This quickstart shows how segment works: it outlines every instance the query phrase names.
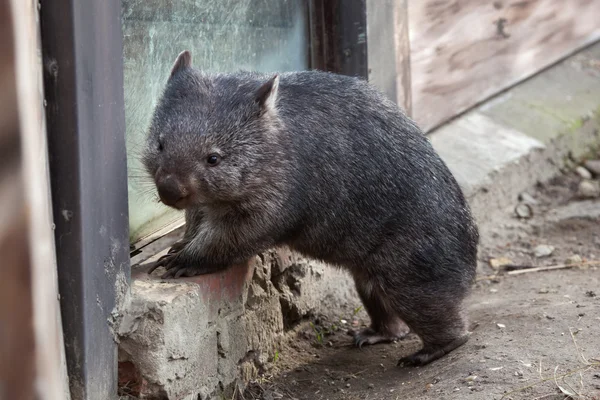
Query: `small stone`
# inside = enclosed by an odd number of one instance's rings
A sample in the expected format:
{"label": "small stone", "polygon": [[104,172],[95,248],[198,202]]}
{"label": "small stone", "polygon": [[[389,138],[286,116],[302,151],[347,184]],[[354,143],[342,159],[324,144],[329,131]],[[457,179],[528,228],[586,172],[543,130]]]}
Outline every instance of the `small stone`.
{"label": "small stone", "polygon": [[351,386],[351,384],[350,383],[346,383],[345,387],[346,385],[346,388],[350,388]]}
{"label": "small stone", "polygon": [[345,325],[346,323],[347,325],[347,320],[343,319],[341,319],[340,322]]}
{"label": "small stone", "polygon": [[545,317],[549,320],[553,320],[556,318],[554,317],[549,315],[545,315]]}
{"label": "small stone", "polygon": [[575,172],[583,179],[588,180],[592,179],[592,173],[587,169],[581,166],[577,166],[579,167],[576,167]]}
{"label": "small stone", "polygon": [[554,246],[546,245],[539,245],[535,247],[534,252],[535,257],[540,258],[549,256],[554,252],[555,248]]}
{"label": "small stone", "polygon": [[515,208],[515,213],[519,218],[526,219],[530,219],[533,215],[533,211],[530,205],[525,203],[519,203]]}
{"label": "small stone", "polygon": [[584,180],[580,182],[578,189],[578,196],[582,198],[595,198],[600,197],[600,182],[596,181]]}
{"label": "small stone", "polygon": [[505,257],[500,257],[498,258],[493,258],[488,261],[490,265],[493,269],[497,270],[504,266],[512,264],[514,262],[510,259]]}
{"label": "small stone", "polygon": [[579,264],[583,262],[582,257],[576,254],[575,254],[565,260],[565,264],[569,265],[574,264]]}
{"label": "small stone", "polygon": [[506,328],[506,325],[504,324],[498,323],[496,324],[498,328],[502,329]]}
{"label": "small stone", "polygon": [[466,378],[465,377],[465,381],[470,382],[476,381],[477,377],[476,375],[471,375]]}
{"label": "small stone", "polygon": [[587,160],[584,164],[585,168],[589,171],[596,176],[600,176],[600,159],[596,159],[598,160]]}
{"label": "small stone", "polygon": [[375,387],[373,383],[369,383],[368,386],[369,389],[373,389]]}
{"label": "small stone", "polygon": [[535,205],[538,204],[538,201],[532,196],[528,193],[526,192],[522,192],[524,193],[519,194],[518,199],[520,202],[531,205]]}
{"label": "small stone", "polygon": [[429,383],[425,386],[425,390],[427,391],[431,390],[431,389],[433,386],[433,384]]}

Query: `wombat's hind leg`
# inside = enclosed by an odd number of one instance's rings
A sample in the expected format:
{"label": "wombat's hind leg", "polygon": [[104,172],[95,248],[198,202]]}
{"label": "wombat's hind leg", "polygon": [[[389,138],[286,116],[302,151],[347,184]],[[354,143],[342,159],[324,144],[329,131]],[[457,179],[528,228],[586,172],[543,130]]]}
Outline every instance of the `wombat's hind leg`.
{"label": "wombat's hind leg", "polygon": [[364,345],[371,345],[379,343],[387,343],[404,338],[409,333],[409,329],[387,303],[385,298],[374,282],[366,280],[355,279],[356,285],[360,297],[371,320],[370,327],[357,331],[352,332],[355,345],[360,348]]}
{"label": "wombat's hind leg", "polygon": [[421,292],[420,295],[415,293],[401,306],[400,314],[406,323],[410,326],[411,330],[419,336],[423,342],[423,348],[417,352],[400,360],[397,365],[412,365],[417,366],[427,364],[449,353],[467,342],[470,334],[467,329],[467,322],[460,308],[461,295],[440,296],[436,298],[434,293]]}
{"label": "wombat's hind leg", "polygon": [[469,335],[464,333],[464,335],[441,347],[425,348],[409,356],[401,358],[398,362],[398,366],[407,366],[411,365],[416,366],[422,366],[431,362],[445,355],[464,344],[468,341]]}

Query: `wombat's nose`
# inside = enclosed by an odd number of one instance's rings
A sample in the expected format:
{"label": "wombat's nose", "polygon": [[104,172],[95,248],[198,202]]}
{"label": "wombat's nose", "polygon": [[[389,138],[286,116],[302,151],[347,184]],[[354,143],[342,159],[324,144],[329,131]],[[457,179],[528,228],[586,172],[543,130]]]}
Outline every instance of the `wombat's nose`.
{"label": "wombat's nose", "polygon": [[175,176],[171,175],[167,175],[158,181],[157,184],[158,193],[161,200],[164,204],[170,206],[174,206],[187,195],[185,191],[179,181]]}

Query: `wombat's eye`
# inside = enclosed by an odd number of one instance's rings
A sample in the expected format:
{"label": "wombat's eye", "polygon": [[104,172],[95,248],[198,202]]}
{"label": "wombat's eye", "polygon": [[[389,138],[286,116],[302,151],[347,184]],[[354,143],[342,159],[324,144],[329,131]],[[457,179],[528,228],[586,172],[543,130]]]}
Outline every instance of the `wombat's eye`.
{"label": "wombat's eye", "polygon": [[207,157],[206,162],[211,166],[216,166],[221,161],[221,157],[219,155],[215,154],[212,154]]}

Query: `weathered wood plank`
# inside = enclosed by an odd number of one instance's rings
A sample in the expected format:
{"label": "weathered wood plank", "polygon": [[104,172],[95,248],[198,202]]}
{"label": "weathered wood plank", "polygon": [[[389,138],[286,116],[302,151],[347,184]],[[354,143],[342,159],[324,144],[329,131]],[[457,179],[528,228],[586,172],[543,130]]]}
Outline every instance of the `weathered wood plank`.
{"label": "weathered wood plank", "polygon": [[492,95],[524,79],[582,47],[600,39],[600,0],[458,0],[450,1],[428,0],[408,2],[410,31],[413,115],[424,129],[429,130]]}
{"label": "weathered wood plank", "polygon": [[408,4],[409,0],[396,0],[393,14],[394,18],[395,33],[394,37],[395,49],[397,81],[396,80],[397,93],[397,103],[403,107],[409,116],[413,116],[412,103],[412,87],[411,64],[411,47],[409,37],[409,25]]}
{"label": "weathered wood plank", "polygon": [[[22,294],[30,297],[27,304],[20,302],[17,312],[25,314],[27,305],[32,305],[32,315],[33,321],[35,348],[35,378],[25,375],[20,377],[26,387],[35,389],[35,398],[40,400],[61,399],[70,399],[63,341],[59,300],[50,188],[48,177],[48,155],[45,123],[38,7],[38,0],[11,0],[14,27],[16,96],[10,103],[18,108],[18,131],[21,143],[20,147],[22,170],[18,176],[23,176],[23,183],[20,191],[16,192],[20,199],[14,204],[24,208],[26,236],[13,245],[11,252],[2,252],[2,254],[14,253],[25,247],[29,264],[18,266],[31,277],[29,290],[23,289]],[[12,385],[21,385],[20,380],[15,380]],[[21,357],[25,359],[28,352],[22,352]],[[21,400],[26,397],[7,397]]]}
{"label": "weathered wood plank", "polygon": [[35,336],[32,326],[33,316],[31,270],[26,210],[23,201],[24,194],[22,172],[21,144],[18,109],[16,104],[17,96],[13,25],[10,2],[0,2],[0,87],[0,154],[2,158],[0,165],[0,254],[2,254],[2,277],[0,281],[0,399],[34,400],[35,362]]}
{"label": "weathered wood plank", "polygon": [[369,81],[378,88],[383,91],[386,96],[395,102],[409,114],[411,109],[410,46],[408,28],[407,0],[367,0],[367,36],[370,44],[368,48],[369,72]]}

